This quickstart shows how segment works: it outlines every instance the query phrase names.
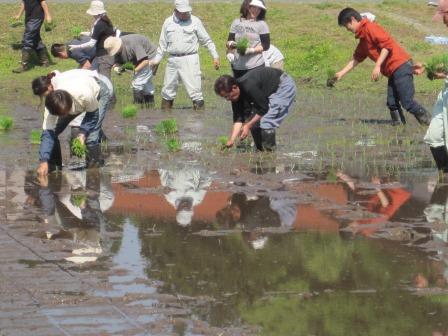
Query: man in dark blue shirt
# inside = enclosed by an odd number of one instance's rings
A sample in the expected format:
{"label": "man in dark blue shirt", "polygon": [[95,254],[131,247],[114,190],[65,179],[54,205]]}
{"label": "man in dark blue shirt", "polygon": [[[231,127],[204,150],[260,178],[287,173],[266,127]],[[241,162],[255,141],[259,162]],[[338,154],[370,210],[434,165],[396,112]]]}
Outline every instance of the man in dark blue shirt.
{"label": "man in dark blue shirt", "polygon": [[55,57],[63,59],[67,59],[70,58],[75,60],[79,64],[80,68],[85,69],[92,69],[92,64],[95,57],[96,49],[95,47],[88,49],[77,49],[69,50],[68,45],[80,45],[87,42],[91,39],[89,36],[82,36],[79,38],[77,38],[67,42],[68,43],[62,44],[56,43],[52,45],[51,50],[51,54]]}

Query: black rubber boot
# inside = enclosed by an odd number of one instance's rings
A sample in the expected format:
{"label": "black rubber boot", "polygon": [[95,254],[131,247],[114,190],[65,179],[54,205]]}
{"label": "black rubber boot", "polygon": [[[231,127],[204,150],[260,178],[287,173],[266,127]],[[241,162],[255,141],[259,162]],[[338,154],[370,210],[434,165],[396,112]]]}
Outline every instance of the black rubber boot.
{"label": "black rubber boot", "polygon": [[147,93],[148,94],[144,94],[144,103],[146,108],[149,108],[153,106],[154,104],[154,95]]}
{"label": "black rubber boot", "polygon": [[262,146],[264,151],[275,151],[276,147],[276,131],[273,127],[272,129],[261,129]]}
{"label": "black rubber boot", "polygon": [[196,110],[204,110],[205,106],[204,105],[204,100],[197,100],[193,101],[193,109]]}
{"label": "black rubber boot", "polygon": [[13,73],[22,73],[26,71],[30,70],[30,64],[31,54],[31,50],[26,49],[22,49],[22,55],[21,66],[18,68],[12,70]]}
{"label": "black rubber boot", "polygon": [[416,118],[419,123],[419,124],[428,126],[430,124],[431,118],[430,114],[424,108],[420,108],[420,110],[419,111],[414,113],[415,118]]}
{"label": "black rubber boot", "polygon": [[39,59],[40,64],[44,67],[48,67],[50,64],[48,52],[46,47],[37,50],[37,55]]}
{"label": "black rubber boot", "polygon": [[400,110],[391,110],[390,113],[391,118],[392,122],[392,126],[397,126],[402,124],[406,124],[406,120],[405,119],[402,111]]}
{"label": "black rubber boot", "polygon": [[98,168],[103,166],[104,165],[104,161],[102,157],[101,150],[101,146],[100,144],[96,144],[94,145],[87,145],[87,147],[86,164],[87,168]]}
{"label": "black rubber boot", "polygon": [[163,98],[162,97],[161,108],[162,110],[166,112],[170,111],[172,108],[173,104],[173,100],[167,100]]}
{"label": "black rubber boot", "polygon": [[258,151],[263,151],[262,138],[261,128],[256,126],[255,126],[251,128],[251,134],[253,138],[255,146]]}
{"label": "black rubber boot", "polygon": [[139,90],[133,90],[133,99],[134,104],[139,104],[143,105],[144,103],[144,95],[143,91]]}
{"label": "black rubber boot", "polygon": [[431,152],[436,163],[437,169],[438,167],[439,172],[445,173],[448,172],[448,157],[447,148],[444,146],[441,146],[437,147],[430,147]]}

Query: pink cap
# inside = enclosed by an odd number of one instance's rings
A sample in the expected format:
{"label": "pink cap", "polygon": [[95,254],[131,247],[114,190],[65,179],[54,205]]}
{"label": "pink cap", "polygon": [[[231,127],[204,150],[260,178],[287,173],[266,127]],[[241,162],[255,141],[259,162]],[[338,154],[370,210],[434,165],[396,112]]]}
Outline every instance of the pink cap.
{"label": "pink cap", "polygon": [[442,18],[444,14],[448,12],[448,0],[439,0],[436,14],[433,16],[433,20],[438,21],[440,21]]}

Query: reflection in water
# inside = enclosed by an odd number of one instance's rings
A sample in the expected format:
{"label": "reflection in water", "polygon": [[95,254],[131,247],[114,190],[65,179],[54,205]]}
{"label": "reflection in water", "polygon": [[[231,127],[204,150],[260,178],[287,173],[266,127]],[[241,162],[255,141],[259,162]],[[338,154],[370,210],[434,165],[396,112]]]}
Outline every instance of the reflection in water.
{"label": "reflection in water", "polygon": [[44,221],[52,226],[61,228],[57,233],[47,232],[46,239],[71,239],[79,247],[72,250],[72,256],[64,259],[79,264],[96,261],[103,251],[101,241],[101,233],[105,230],[106,222],[103,212],[107,211],[113,204],[113,196],[109,179],[97,170],[81,171],[73,171],[67,170],[62,173],[45,176],[36,178],[33,172],[28,172],[25,179],[25,192],[28,196],[26,203],[40,207],[44,215]]}

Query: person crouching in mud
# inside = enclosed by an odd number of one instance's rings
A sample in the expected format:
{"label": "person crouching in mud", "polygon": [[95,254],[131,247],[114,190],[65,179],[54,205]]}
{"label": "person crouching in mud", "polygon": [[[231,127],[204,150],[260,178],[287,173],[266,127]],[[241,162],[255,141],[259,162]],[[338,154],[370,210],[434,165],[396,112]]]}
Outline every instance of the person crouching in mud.
{"label": "person crouching in mud", "polygon": [[231,148],[239,137],[242,141],[251,132],[257,150],[262,151],[274,151],[276,146],[275,134],[277,129],[288,114],[292,106],[296,96],[296,86],[294,80],[284,72],[278,69],[262,67],[249,72],[237,79],[229,75],[224,75],[218,78],[215,83],[214,88],[216,94],[224,98],[232,103],[233,117],[233,128],[229,139],[226,144],[227,148]]}

